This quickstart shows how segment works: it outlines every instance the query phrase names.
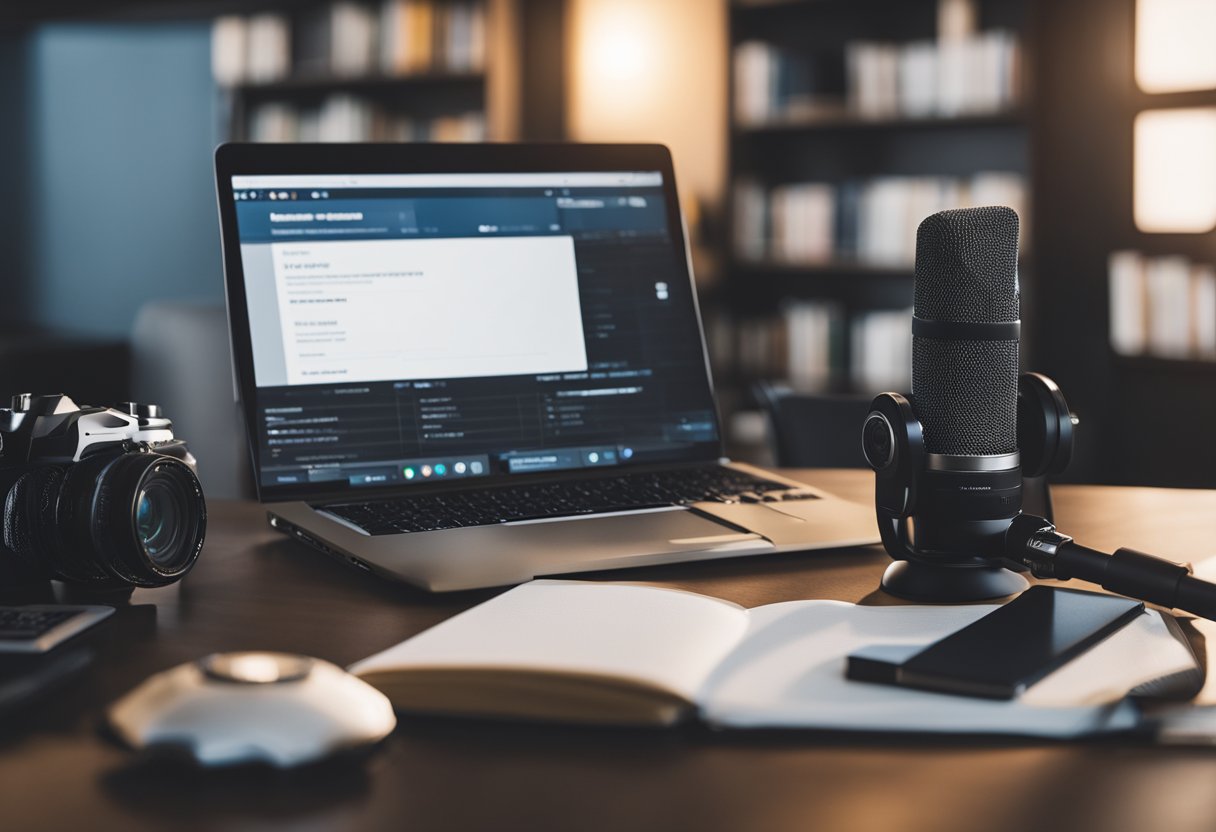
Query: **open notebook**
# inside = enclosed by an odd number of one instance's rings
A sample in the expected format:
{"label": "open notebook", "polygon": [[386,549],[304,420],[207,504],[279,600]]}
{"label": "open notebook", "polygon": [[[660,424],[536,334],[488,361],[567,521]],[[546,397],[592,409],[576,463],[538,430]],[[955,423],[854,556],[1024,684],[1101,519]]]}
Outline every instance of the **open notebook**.
{"label": "open notebook", "polygon": [[865,607],[837,601],[795,601],[748,609],[714,598],[680,591],[633,584],[540,580],[517,587],[349,668],[384,692],[401,711],[586,722],[665,725],[694,716],[718,727],[787,728],[1000,733],[1064,737],[1134,728],[1139,714],[1125,694],[1143,683],[1196,668],[1192,652],[1171,633],[1160,613],[1148,612],[1011,701],[991,701],[845,680],[845,656],[871,644],[908,645],[909,654],[994,610],[992,605]]}

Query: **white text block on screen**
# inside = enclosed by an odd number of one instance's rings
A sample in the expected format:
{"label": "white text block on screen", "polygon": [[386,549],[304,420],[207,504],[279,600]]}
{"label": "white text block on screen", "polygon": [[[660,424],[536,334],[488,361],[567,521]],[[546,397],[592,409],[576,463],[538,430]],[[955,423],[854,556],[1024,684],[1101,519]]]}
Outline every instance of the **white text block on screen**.
{"label": "white text block on screen", "polygon": [[573,242],[570,236],[274,243],[271,247],[282,330],[288,384],[481,377],[583,371],[587,369]]}

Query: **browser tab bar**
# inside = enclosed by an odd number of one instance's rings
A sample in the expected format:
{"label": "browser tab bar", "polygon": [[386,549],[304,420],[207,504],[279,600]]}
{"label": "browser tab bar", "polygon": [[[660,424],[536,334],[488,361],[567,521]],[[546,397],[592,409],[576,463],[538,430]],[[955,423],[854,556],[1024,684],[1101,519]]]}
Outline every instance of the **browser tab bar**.
{"label": "browser tab bar", "polygon": [[232,177],[232,188],[239,190],[251,189],[378,188],[432,188],[567,187],[659,187],[664,183],[660,171],[593,171],[587,172],[482,173],[369,174],[363,175],[260,175]]}

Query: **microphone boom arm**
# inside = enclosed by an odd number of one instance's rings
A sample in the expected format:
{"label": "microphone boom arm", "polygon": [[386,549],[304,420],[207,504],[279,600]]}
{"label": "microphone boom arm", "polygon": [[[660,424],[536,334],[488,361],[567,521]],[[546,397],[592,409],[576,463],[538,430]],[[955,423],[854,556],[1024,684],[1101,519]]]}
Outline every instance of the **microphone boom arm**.
{"label": "microphone boom arm", "polygon": [[1015,518],[1006,533],[1006,557],[1021,566],[1028,567],[1035,577],[1063,580],[1078,579],[1098,584],[1109,591],[1155,604],[1168,609],[1178,609],[1209,620],[1216,620],[1216,585],[1192,576],[1190,567],[1127,548],[1108,554],[1076,544],[1071,537],[1057,531],[1053,523],[1033,515],[1023,514]]}

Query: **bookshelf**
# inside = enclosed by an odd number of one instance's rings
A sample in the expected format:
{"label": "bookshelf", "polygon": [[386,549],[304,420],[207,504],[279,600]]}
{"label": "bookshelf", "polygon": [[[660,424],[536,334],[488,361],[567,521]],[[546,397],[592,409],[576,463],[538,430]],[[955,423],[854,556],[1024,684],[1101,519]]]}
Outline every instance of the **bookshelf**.
{"label": "bookshelf", "polygon": [[[1137,88],[1134,67],[1136,0],[1072,0],[1068,3],[1041,3],[1035,24],[1037,68],[1041,79],[1035,91],[1038,122],[1034,165],[1037,257],[1045,279],[1038,284],[1038,302],[1034,308],[1041,368],[1058,381],[1081,420],[1074,468],[1089,481],[1164,486],[1216,486],[1216,443],[1206,426],[1216,423],[1216,360],[1121,354],[1112,347],[1110,264],[1112,252],[1140,252],[1146,259],[1184,257],[1195,263],[1216,264],[1216,233],[1144,233],[1134,222],[1134,119],[1142,111],[1177,107],[1216,106],[1216,90],[1151,94]],[[1099,64],[1084,59],[1099,51],[1105,56]]]}
{"label": "bookshelf", "polygon": [[[729,11],[730,84],[726,268],[715,325],[726,331],[712,334],[715,374],[728,419],[755,406],[749,392],[759,381],[774,381],[810,392],[864,394],[910,387],[909,352],[915,224],[929,212],[969,204],[1013,204],[1024,217],[1021,275],[1026,296],[1034,273],[1030,183],[1033,101],[1028,91],[1033,60],[1029,32],[1032,0],[734,0]],[[823,361],[810,369],[796,352],[812,349]],[[943,77],[981,79],[964,83],[937,82],[934,72],[940,65]],[[767,328],[773,332],[767,345],[753,343]]]}
{"label": "bookshelf", "polygon": [[[529,132],[520,124],[524,97],[520,78],[536,55],[523,55],[530,20],[558,9],[554,2],[528,3],[523,0],[330,0],[219,15],[214,22],[213,70],[221,93],[221,134],[235,141],[504,141],[520,138]],[[548,48],[560,54],[560,43]]]}

